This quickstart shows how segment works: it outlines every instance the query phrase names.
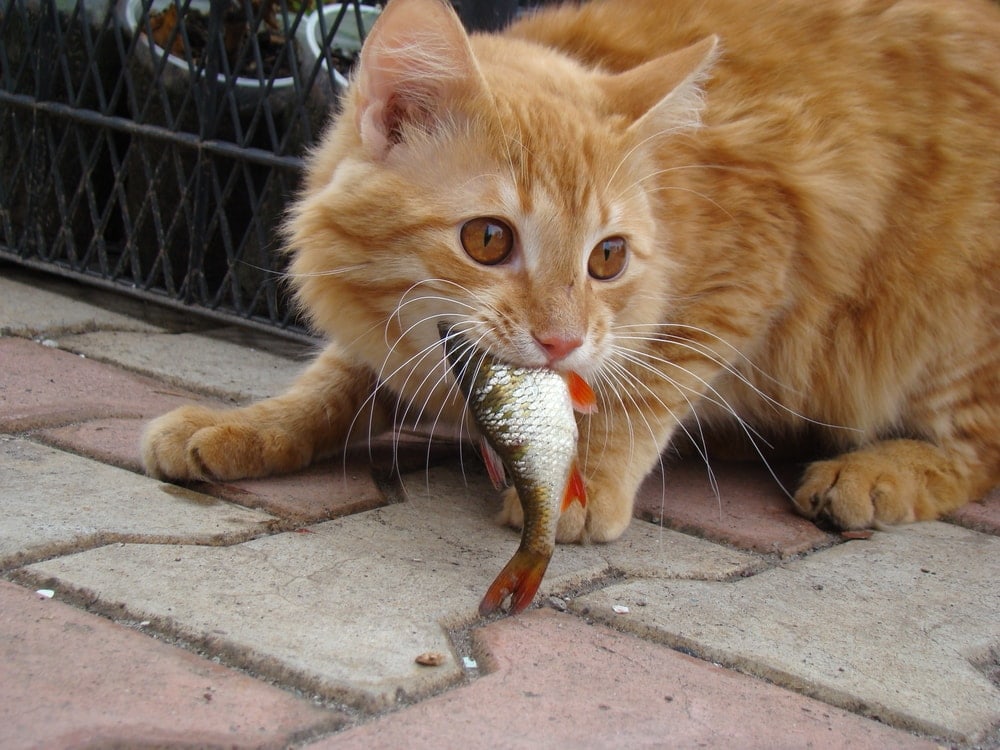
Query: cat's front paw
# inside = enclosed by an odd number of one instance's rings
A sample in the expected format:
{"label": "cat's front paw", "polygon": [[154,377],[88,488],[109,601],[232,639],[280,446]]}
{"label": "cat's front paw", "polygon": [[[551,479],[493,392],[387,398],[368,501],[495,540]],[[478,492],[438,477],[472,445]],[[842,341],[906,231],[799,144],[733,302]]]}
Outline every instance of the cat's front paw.
{"label": "cat's front paw", "polygon": [[228,480],[264,476],[274,470],[267,458],[270,453],[274,453],[281,439],[236,418],[235,411],[214,410],[198,406],[184,406],[150,422],[143,434],[141,442],[141,453],[146,472],[155,478],[186,481],[197,480]]}
{"label": "cat's front paw", "polygon": [[514,487],[508,487],[502,491],[502,508],[496,517],[497,523],[519,530],[523,527],[523,511],[518,494]]}
{"label": "cat's front paw", "polygon": [[872,528],[882,524],[893,525],[913,522],[918,519],[918,501],[926,491],[921,485],[919,477],[897,451],[868,449],[846,454],[834,459],[813,463],[808,468],[794,498],[797,511],[807,518],[829,522],[843,530]]}
{"label": "cat's front paw", "polygon": [[[578,503],[574,503],[561,514],[557,525],[556,538],[557,543],[578,543],[584,541],[584,535],[586,523],[586,514],[582,506]],[[498,522],[516,529],[522,529],[524,521],[523,511],[519,497],[514,487],[507,487],[503,493],[503,506],[497,517]]]}
{"label": "cat's front paw", "polygon": [[[631,519],[631,501],[607,502],[595,502],[591,492],[588,488],[588,501],[586,507],[577,502],[572,503],[560,516],[556,532],[556,542],[561,543],[609,542],[618,538],[627,527]],[[520,530],[523,525],[523,512],[518,494],[514,488],[510,487],[503,492],[503,508],[496,519],[501,523]]]}

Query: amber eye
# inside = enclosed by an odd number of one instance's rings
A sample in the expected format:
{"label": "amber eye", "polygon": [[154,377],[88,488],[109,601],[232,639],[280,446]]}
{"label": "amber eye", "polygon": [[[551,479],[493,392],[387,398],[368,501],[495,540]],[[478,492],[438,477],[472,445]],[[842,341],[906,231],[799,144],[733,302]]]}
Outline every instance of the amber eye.
{"label": "amber eye", "polygon": [[600,280],[608,280],[617,276],[624,270],[627,259],[627,243],[623,237],[610,237],[602,240],[592,250],[588,260],[588,272],[594,278]]}
{"label": "amber eye", "polygon": [[514,245],[514,234],[512,228],[504,222],[496,218],[481,217],[466,222],[461,229],[461,242],[464,249],[471,258],[477,262],[486,265],[493,265],[504,261],[510,254]]}

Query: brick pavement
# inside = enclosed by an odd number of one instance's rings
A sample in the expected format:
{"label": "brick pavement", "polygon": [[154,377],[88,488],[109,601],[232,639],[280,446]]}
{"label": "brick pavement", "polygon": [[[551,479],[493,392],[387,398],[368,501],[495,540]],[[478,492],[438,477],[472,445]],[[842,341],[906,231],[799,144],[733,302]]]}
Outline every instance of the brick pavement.
{"label": "brick pavement", "polygon": [[[233,403],[279,391],[301,366],[308,349],[184,320],[90,293],[80,301],[77,288],[0,264],[0,567],[0,747],[53,748],[113,746],[206,747],[690,747],[997,747],[1000,736],[1000,492],[949,519],[851,541],[821,531],[792,514],[771,476],[753,464],[717,463],[718,497],[701,466],[680,462],[646,482],[633,525],[618,544],[558,549],[537,607],[518,617],[482,621],[474,611],[481,593],[517,545],[517,535],[490,522],[497,500],[478,467],[461,463],[456,445],[405,441],[398,474],[391,474],[391,448],[360,452],[289,477],[178,488],[138,474],[137,438],[145,419],[185,402]],[[420,666],[414,658],[425,651],[441,653],[440,666]],[[781,467],[779,477],[788,481],[796,467]]]}

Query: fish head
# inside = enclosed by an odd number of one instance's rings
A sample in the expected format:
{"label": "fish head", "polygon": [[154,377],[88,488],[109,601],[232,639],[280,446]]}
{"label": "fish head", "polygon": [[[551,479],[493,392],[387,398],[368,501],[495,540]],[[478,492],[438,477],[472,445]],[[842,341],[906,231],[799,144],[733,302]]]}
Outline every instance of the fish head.
{"label": "fish head", "polygon": [[444,321],[440,321],[437,326],[444,348],[446,360],[450,371],[467,399],[474,386],[475,376],[477,368],[475,360],[480,359],[485,356],[484,352],[479,352],[460,332],[456,331],[454,325]]}

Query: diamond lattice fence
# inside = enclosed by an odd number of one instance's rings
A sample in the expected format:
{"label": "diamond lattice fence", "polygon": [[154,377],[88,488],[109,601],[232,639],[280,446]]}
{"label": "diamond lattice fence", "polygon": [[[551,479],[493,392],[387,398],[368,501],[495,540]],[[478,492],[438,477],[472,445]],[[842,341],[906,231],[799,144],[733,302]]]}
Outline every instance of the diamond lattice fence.
{"label": "diamond lattice fence", "polygon": [[[300,333],[282,282],[281,217],[299,184],[304,152],[317,138],[343,87],[349,66],[379,9],[356,2],[323,6],[319,10],[287,0],[0,0],[0,258],[232,319]],[[483,2],[467,1],[467,9],[484,17]]]}

